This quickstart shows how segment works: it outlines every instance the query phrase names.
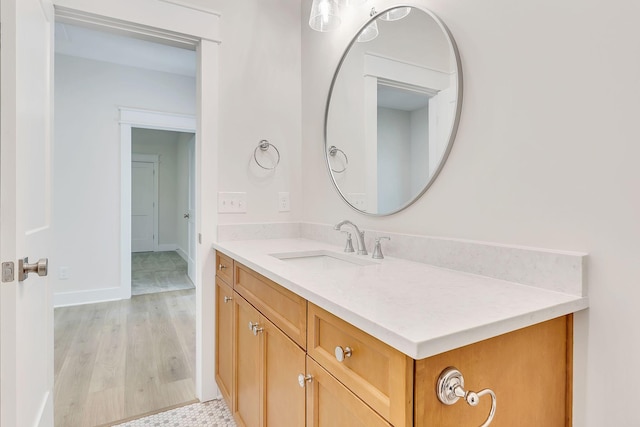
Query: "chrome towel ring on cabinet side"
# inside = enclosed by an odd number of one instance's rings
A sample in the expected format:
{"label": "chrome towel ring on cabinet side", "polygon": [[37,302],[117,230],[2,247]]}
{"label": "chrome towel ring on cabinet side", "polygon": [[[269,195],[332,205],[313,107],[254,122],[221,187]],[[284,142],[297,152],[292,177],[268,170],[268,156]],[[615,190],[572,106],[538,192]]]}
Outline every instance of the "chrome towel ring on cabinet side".
{"label": "chrome towel ring on cabinet side", "polygon": [[[271,170],[275,169],[278,165],[280,161],[280,155],[279,151],[276,146],[268,142],[268,140],[263,139],[259,143],[254,150],[253,156],[255,161],[257,165],[263,169],[267,170]],[[275,164],[271,167],[267,167],[262,164],[258,161],[257,155],[258,149],[264,152],[268,151],[271,147],[275,150],[277,157]]]}
{"label": "chrome towel ring on cabinet side", "polygon": [[329,155],[333,157],[335,157],[339,151],[341,153],[345,160],[345,164],[343,168],[339,170],[338,170],[331,168],[332,171],[336,173],[340,173],[344,172],[347,168],[348,164],[348,158],[346,154],[345,154],[343,150],[339,149],[335,146],[331,146],[328,151]]}

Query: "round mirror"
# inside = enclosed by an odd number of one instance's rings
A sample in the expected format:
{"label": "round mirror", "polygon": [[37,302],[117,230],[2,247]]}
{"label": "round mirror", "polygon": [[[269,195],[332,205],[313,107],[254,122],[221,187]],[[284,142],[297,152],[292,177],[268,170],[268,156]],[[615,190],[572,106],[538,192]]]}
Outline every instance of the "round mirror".
{"label": "round mirror", "polygon": [[365,214],[381,216],[395,213],[409,206],[423,194],[433,182],[447,158],[456,133],[461,108],[462,78],[460,61],[456,46],[447,28],[432,12],[421,8],[402,6],[381,11],[373,16],[356,35],[343,55],[333,78],[325,114],[325,152],[328,168],[334,184],[341,196],[351,207]]}

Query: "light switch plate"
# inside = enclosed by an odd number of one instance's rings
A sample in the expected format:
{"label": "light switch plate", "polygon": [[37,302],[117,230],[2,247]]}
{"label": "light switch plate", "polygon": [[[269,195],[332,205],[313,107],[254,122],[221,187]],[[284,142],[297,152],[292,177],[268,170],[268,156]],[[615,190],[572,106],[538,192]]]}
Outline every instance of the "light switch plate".
{"label": "light switch plate", "polygon": [[246,213],[246,192],[218,192],[218,213]]}

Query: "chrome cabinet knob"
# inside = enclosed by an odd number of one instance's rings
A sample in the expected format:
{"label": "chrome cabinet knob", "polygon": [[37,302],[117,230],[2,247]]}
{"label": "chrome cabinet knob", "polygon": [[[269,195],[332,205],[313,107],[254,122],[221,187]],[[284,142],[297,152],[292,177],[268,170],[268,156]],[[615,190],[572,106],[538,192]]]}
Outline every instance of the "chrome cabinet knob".
{"label": "chrome cabinet knob", "polygon": [[340,345],[335,348],[335,356],[338,362],[342,362],[347,358],[352,356],[352,349],[348,346],[343,349]]}
{"label": "chrome cabinet knob", "polygon": [[233,299],[233,298],[228,296],[224,296],[224,303],[227,303]]}
{"label": "chrome cabinet knob", "polygon": [[300,387],[303,388],[304,388],[306,383],[312,381],[313,377],[310,375],[299,374],[298,377],[298,382]]}
{"label": "chrome cabinet knob", "polygon": [[221,270],[225,269],[228,267],[222,264],[219,264],[218,269]]}

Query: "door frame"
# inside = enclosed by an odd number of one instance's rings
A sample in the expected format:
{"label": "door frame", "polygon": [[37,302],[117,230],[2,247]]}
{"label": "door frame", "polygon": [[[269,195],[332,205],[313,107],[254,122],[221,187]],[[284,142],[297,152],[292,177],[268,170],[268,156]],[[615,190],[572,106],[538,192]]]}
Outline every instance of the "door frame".
{"label": "door frame", "polygon": [[[130,166],[135,156],[144,156],[137,154],[132,154],[132,130],[136,128],[193,133],[196,135],[196,146],[198,142],[197,121],[195,116],[156,111],[130,108],[120,106],[120,139],[121,161],[121,225],[120,229],[121,243],[121,290],[123,299],[131,298],[131,217],[132,211],[131,196],[132,186]],[[158,172],[154,178],[156,205],[154,211],[154,232],[157,237],[154,241],[154,250],[158,250],[158,225],[157,221],[158,215]],[[196,271],[198,271],[198,249],[196,245]],[[198,185],[196,175],[196,190]],[[196,201],[196,211],[199,209]]]}
{"label": "door frame", "polygon": [[[221,17],[219,13],[207,7],[194,7],[179,0],[135,0],[111,0],[107,2],[88,2],[84,0],[54,0],[57,21],[99,28],[104,28],[189,49],[195,49],[197,58],[196,77],[196,172],[196,231],[198,235],[196,253],[196,360],[195,385],[197,398],[201,401],[208,401],[220,396],[215,380],[215,262],[212,244],[217,237],[218,147],[219,107],[218,103],[219,93],[220,23]],[[130,252],[124,264],[130,269]]]}
{"label": "door frame", "polygon": [[[134,162],[143,163],[152,163],[154,168],[153,187],[153,233],[154,236],[153,241],[153,251],[155,252],[159,250],[159,155],[155,154],[146,154],[132,153],[131,158],[131,166]],[[129,200],[131,200],[132,188],[133,182],[131,182],[131,186],[129,188]],[[124,165],[122,165],[122,169],[124,169]],[[129,238],[131,242],[131,236]]]}

